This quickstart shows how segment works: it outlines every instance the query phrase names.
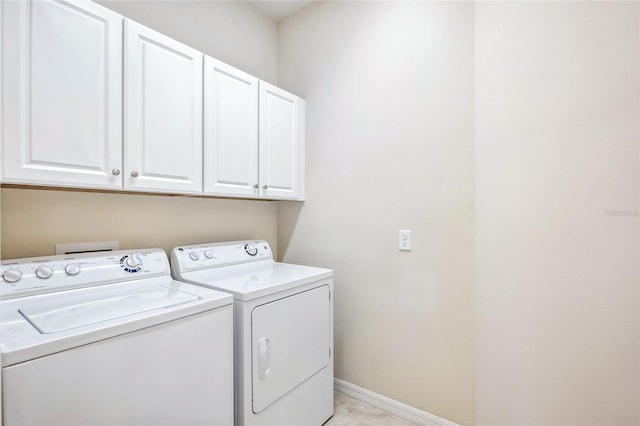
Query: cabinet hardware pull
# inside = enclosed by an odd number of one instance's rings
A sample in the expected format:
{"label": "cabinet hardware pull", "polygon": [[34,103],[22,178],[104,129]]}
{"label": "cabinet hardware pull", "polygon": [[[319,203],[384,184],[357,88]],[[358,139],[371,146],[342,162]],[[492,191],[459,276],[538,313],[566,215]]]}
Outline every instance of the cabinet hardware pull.
{"label": "cabinet hardware pull", "polygon": [[120,174],[120,170],[118,168],[114,168],[112,171],[112,174],[116,176]]}
{"label": "cabinet hardware pull", "polygon": [[134,178],[139,176],[138,172],[134,170],[134,171],[131,172],[131,176],[134,177]]}
{"label": "cabinet hardware pull", "polygon": [[264,185],[263,188],[263,190],[267,190],[268,189],[268,185]]}
{"label": "cabinet hardware pull", "polygon": [[258,189],[259,187],[258,183],[257,185],[256,183],[253,187],[255,188],[253,189]]}

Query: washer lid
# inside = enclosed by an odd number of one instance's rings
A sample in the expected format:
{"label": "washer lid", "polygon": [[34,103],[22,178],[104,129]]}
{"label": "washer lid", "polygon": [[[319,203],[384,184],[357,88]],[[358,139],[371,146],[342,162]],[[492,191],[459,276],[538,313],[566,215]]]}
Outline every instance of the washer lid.
{"label": "washer lid", "polygon": [[26,306],[19,309],[20,314],[28,321],[41,333],[45,334],[58,332],[153,310],[169,308],[198,300],[201,297],[164,287],[158,287],[141,290],[134,289],[114,295],[96,299],[96,295],[76,295],[64,301],[43,301]]}
{"label": "washer lid", "polygon": [[233,299],[232,295],[207,288],[173,280],[168,276],[150,278],[75,289],[51,293],[0,300],[0,352],[3,368],[15,364],[125,334],[199,314],[232,315]]}

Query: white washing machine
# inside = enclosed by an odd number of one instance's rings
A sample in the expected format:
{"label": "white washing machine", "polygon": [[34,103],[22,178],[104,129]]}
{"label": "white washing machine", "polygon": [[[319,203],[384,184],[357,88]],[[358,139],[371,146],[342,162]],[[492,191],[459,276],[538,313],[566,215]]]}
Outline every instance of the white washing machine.
{"label": "white washing machine", "polygon": [[177,247],[171,251],[172,270],[175,278],[233,294],[235,310],[235,335],[236,425],[319,426],[333,415],[333,270],[275,262],[269,244],[265,241],[237,241]]}
{"label": "white washing machine", "polygon": [[158,249],[41,257],[1,261],[0,289],[0,352],[2,359],[2,418],[4,426],[29,425],[233,425],[233,300],[232,295],[172,280],[166,252]]}

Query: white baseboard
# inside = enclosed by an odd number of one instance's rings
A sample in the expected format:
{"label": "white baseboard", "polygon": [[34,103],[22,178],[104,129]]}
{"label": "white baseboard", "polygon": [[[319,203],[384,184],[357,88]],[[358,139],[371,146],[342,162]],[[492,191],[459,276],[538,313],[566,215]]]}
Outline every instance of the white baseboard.
{"label": "white baseboard", "polygon": [[361,401],[401,418],[419,425],[432,426],[459,426],[458,424],[392,399],[360,387],[340,379],[334,378],[334,387],[335,391]]}

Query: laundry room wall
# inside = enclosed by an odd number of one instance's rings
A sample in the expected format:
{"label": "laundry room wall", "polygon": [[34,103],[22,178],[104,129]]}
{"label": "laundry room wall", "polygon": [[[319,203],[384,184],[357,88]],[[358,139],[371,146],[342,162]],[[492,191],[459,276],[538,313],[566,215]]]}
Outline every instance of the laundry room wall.
{"label": "laundry room wall", "polygon": [[277,247],[277,205],[273,202],[212,199],[191,197],[142,195],[4,188],[2,192],[2,254],[4,258],[13,258],[54,254],[56,243],[118,240],[122,249],[132,248],[159,247],[168,251],[174,246],[206,242],[264,238]]}
{"label": "laundry room wall", "polygon": [[[277,206],[275,202],[165,196],[120,194],[3,188],[1,192],[1,254],[3,259],[53,254],[56,243],[104,240],[119,240],[123,249],[154,246],[169,249],[174,246],[192,243],[250,238],[265,238],[277,250]],[[277,61],[277,31],[275,22],[247,2],[153,1],[100,1],[102,5],[271,83],[276,83]]]}
{"label": "laundry room wall", "polygon": [[[473,81],[474,77],[473,2],[337,2],[321,1],[312,3],[279,24],[279,85],[307,99],[307,191],[305,204],[280,203],[278,228],[279,252],[283,260],[335,269],[335,373],[340,379],[461,424],[473,424],[473,311]],[[398,252],[398,229],[412,230],[413,252]]]}
{"label": "laundry room wall", "polygon": [[477,2],[476,7],[476,218],[477,366],[476,398],[477,425],[640,425],[639,291],[640,275],[639,221],[640,73],[640,2]]}

